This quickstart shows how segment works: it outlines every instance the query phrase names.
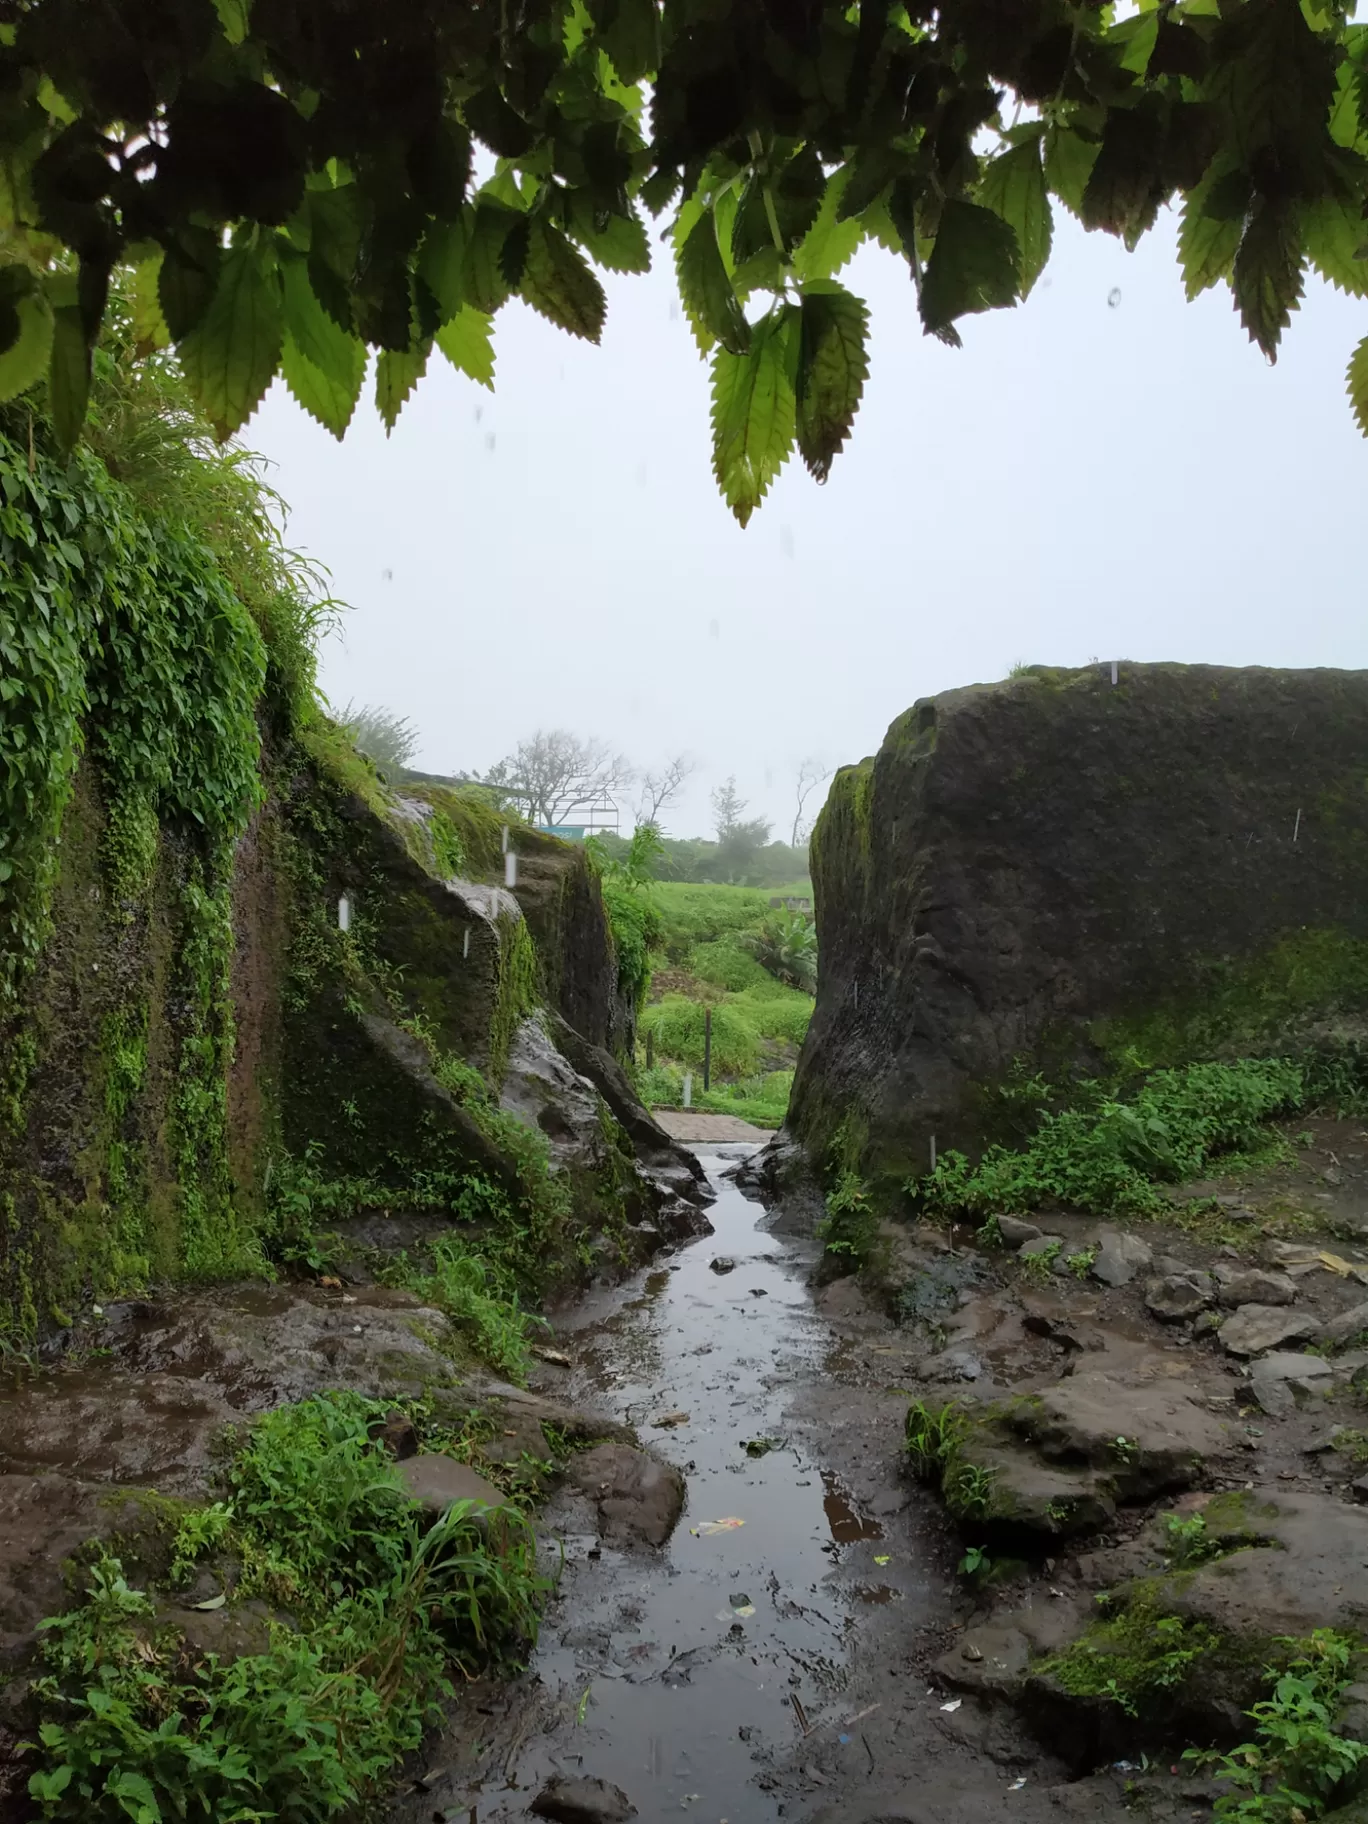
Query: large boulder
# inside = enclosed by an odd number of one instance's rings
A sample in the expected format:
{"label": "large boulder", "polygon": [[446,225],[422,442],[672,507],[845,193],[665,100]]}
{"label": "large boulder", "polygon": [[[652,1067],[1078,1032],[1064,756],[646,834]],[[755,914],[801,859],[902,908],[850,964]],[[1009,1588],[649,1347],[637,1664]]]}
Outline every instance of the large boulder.
{"label": "large boulder", "polygon": [[1368,796],[1363,789],[1363,755],[1368,749],[1368,673],[1119,664],[1056,672],[1036,667],[1003,683],[970,687],[922,700],[892,724],[878,755],[837,774],[810,851],[822,963],[815,1014],[799,1060],[789,1121],[811,1160],[824,1160],[839,1131],[868,1176],[897,1179],[928,1169],[932,1144],[974,1151],[994,1135],[988,1091],[1018,1065],[1056,1079],[1078,1069],[1095,1076],[1135,1051],[1156,1064],[1288,1044],[1361,1014],[1368,944]]}

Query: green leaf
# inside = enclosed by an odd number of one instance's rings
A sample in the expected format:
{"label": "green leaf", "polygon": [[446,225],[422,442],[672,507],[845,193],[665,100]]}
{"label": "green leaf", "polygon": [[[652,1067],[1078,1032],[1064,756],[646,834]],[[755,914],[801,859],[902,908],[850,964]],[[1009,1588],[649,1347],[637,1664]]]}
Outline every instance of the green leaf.
{"label": "green leaf", "polygon": [[214,5],[226,38],[231,45],[239,45],[245,40],[248,31],[251,0],[214,0]]}
{"label": "green leaf", "polygon": [[1244,228],[1245,212],[1243,207],[1236,213],[1227,213],[1218,191],[1228,188],[1228,180],[1235,174],[1218,162],[1196,187],[1184,197],[1178,252],[1187,297],[1189,301],[1230,274]]}
{"label": "green leaf", "polygon": [[308,360],[288,332],[283,340],[281,372],[289,390],[299,405],[336,437],[342,439],[350,422],[364,382],[367,357],[364,344],[354,343],[359,355],[354,378],[340,380],[335,373],[327,374]]}
{"label": "green leaf", "polygon": [[376,361],[376,406],[386,426],[387,435],[392,431],[403,405],[424,373],[431,345],[425,341],[406,351],[381,350]]}
{"label": "green leaf", "polygon": [[439,328],[435,337],[436,345],[453,365],[481,385],[493,391],[494,355],[492,343],[492,318],[467,305],[450,321]]}
{"label": "green leaf", "polygon": [[144,353],[167,346],[172,339],[163,314],[158,293],[158,284],[163,255],[160,248],[155,253],[137,264],[134,271],[132,295],[132,325],[137,351]]}
{"label": "green leaf", "polygon": [[542,218],[530,222],[526,257],[519,291],[526,302],[555,325],[597,344],[600,338],[607,304],[601,284],[573,243],[558,229]]}
{"label": "green leaf", "polygon": [[1243,0],[1222,22],[1213,42],[1213,62],[1208,84],[1208,95],[1223,104],[1230,119],[1234,148],[1243,167],[1253,172],[1271,153],[1280,166],[1279,183],[1285,192],[1319,171],[1329,111],[1335,99],[1337,57],[1330,40],[1311,29],[1298,0]]}
{"label": "green leaf", "polygon": [[1015,232],[1019,254],[1021,297],[1026,298],[1047,262],[1052,242],[1052,214],[1039,137],[1021,144],[991,160],[983,172],[977,191],[978,200],[1004,219]]}
{"label": "green leaf", "polygon": [[469,236],[464,272],[464,301],[489,315],[495,314],[512,293],[502,263],[503,247],[510,231],[522,219],[516,212],[495,204],[482,204],[477,207]]}
{"label": "green leaf", "polygon": [[278,368],[283,338],[283,316],[280,285],[274,262],[261,247],[246,242],[225,254],[212,302],[196,328],[178,344],[181,363],[189,387],[222,440],[236,432],[254,412]]}
{"label": "green leaf", "polygon": [[442,322],[450,321],[463,306],[469,216],[456,221],[434,223],[425,237],[418,265],[419,276],[436,302]]}
{"label": "green leaf", "polygon": [[158,299],[162,315],[172,339],[178,342],[191,333],[210,309],[217,292],[224,256],[218,239],[206,229],[191,225],[165,246],[158,276]]}
{"label": "green leaf", "polygon": [[76,444],[86,417],[91,374],[91,352],[87,344],[80,305],[73,302],[58,305],[52,312],[52,337],[48,373],[49,406],[58,448],[67,455]]}
{"label": "green leaf", "polygon": [[796,420],[797,443],[805,465],[818,482],[826,481],[833,461],[849,434],[868,374],[866,347],[868,312],[865,304],[842,287],[829,281],[811,283],[804,290],[801,307]]}
{"label": "green leaf", "polygon": [[221,1593],[197,1603],[190,1605],[195,1611],[212,1611],[220,1609],[226,1605],[227,1599],[226,1593]]}
{"label": "green leaf", "polygon": [[1015,232],[997,213],[979,205],[953,199],[944,203],[931,255],[920,287],[920,313],[926,333],[944,336],[959,316],[1015,304],[1019,283],[1019,255]]}
{"label": "green leaf", "polygon": [[1368,438],[1368,337],[1365,337],[1356,347],[1348,365],[1346,383],[1353,414],[1362,435]]}
{"label": "green leaf", "polygon": [[714,472],[723,497],[743,527],[791,452],[795,435],[799,312],[796,306],[782,305],[754,326],[749,353],[740,356],[720,347],[713,357],[713,409]]}
{"label": "green leaf", "polygon": [[844,167],[834,172],[827,182],[818,213],[812,225],[793,252],[792,261],[795,270],[804,280],[830,280],[853,256],[868,230],[864,219],[858,215],[842,219],[840,214],[841,204],[850,179],[850,167]]}
{"label": "green leaf", "polygon": [[1252,341],[1256,342],[1271,361],[1275,360],[1278,341],[1302,295],[1302,250],[1299,224],[1293,206],[1261,197],[1251,214],[1232,268],[1232,286],[1241,318]]}
{"label": "green leaf", "polygon": [[597,22],[601,19],[596,35],[601,48],[606,52],[620,80],[629,86],[657,70],[660,58],[660,29],[655,0],[597,0],[591,8]]}
{"label": "green leaf", "polygon": [[1158,105],[1111,110],[1082,198],[1081,218],[1086,226],[1120,235],[1132,249],[1140,236],[1152,226],[1165,190],[1159,167],[1164,143],[1164,119]]}
{"label": "green leaf", "polygon": [[1353,296],[1368,296],[1368,259],[1360,258],[1368,241],[1368,224],[1363,215],[1361,203],[1327,195],[1302,205],[1301,218],[1303,239],[1307,254],[1320,274],[1341,290]]}
{"label": "green leaf", "polygon": [[0,401],[6,401],[21,394],[43,377],[48,369],[53,339],[53,315],[46,298],[33,290],[14,302],[18,323],[18,336],[0,356]]}
{"label": "green leaf", "polygon": [[286,255],[281,262],[284,329],[300,354],[349,400],[345,418],[349,419],[363,382],[366,365],[366,347],[358,338],[343,330],[321,305],[310,282],[308,262],[299,255]]}
{"label": "green leaf", "polygon": [[649,270],[651,263],[650,244],[644,225],[633,209],[627,215],[609,214],[600,227],[592,201],[583,191],[572,191],[569,200],[569,230],[599,265],[609,270],[627,273],[641,273]]}
{"label": "green leaf", "polygon": [[1091,173],[1100,151],[1100,143],[1087,140],[1066,128],[1052,128],[1045,136],[1045,172],[1049,188],[1075,216],[1082,218],[1084,196]]}
{"label": "green leaf", "polygon": [[750,345],[750,331],[722,257],[714,213],[706,207],[681,237],[687,218],[682,210],[676,234],[676,269],[680,293],[701,353],[706,354],[718,341],[730,353],[742,356]]}

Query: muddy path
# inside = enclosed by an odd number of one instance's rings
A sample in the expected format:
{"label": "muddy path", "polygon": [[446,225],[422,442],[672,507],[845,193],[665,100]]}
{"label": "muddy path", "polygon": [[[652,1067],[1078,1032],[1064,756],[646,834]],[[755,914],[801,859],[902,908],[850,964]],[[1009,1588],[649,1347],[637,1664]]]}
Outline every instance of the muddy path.
{"label": "muddy path", "polygon": [[[622,1287],[597,1294],[558,1321],[556,1343],[574,1365],[553,1371],[556,1394],[631,1424],[687,1477],[686,1508],[664,1548],[615,1549],[599,1541],[585,1497],[561,1495],[542,1517],[543,1531],[564,1541],[565,1565],[528,1672],[512,1686],[473,1686],[391,1818],[495,1824],[522,1817],[549,1777],[593,1776],[621,1787],[646,1822],[686,1816],[716,1824],[767,1824],[782,1817],[882,1817],[967,1824],[997,1816],[1009,1794],[1017,1818],[1057,1817],[1061,1771],[1005,1712],[969,1715],[925,1670],[974,1607],[953,1575],[960,1547],[934,1504],[903,1475],[899,1447],[908,1398],[900,1373],[914,1344],[881,1323],[857,1345],[813,1303],[817,1243],[776,1233],[774,1222],[723,1175],[745,1147],[701,1153],[719,1195],[710,1213],[716,1231]],[[1106,1815],[1108,1795],[1092,1790],[1089,1815]]]}

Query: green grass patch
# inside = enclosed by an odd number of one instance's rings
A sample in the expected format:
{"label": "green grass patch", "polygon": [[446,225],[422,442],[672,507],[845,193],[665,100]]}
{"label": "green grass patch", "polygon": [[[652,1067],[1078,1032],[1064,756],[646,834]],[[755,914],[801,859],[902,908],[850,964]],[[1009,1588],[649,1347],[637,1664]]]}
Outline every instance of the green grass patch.
{"label": "green grass patch", "polygon": [[456,1504],[430,1528],[373,1436],[392,1406],[333,1392],[257,1419],[228,1466],[226,1499],[180,1519],[169,1580],[211,1570],[223,1582],[224,1607],[258,1596],[291,1620],[271,1621],[267,1646],[230,1662],[191,1647],[153,1592],[131,1588],[118,1558],[102,1551],[87,1567],[84,1601],[43,1625],[43,1670],[30,1689],[40,1720],[28,1791],[43,1819],[157,1824],[175,1818],[238,1821],[280,1819],[305,1824],[351,1815],[384,1792],[391,1772],[437,1719],[452,1676],[518,1657],[536,1633],[538,1604],[547,1586],[535,1573],[535,1538],[517,1511],[502,1508],[483,1525],[468,1503]]}
{"label": "green grass patch", "polygon": [[[705,1005],[679,996],[670,996],[644,1008],[640,1027],[653,1035],[657,1052],[701,1071],[704,1058]],[[712,1005],[711,1057],[713,1070],[720,1076],[745,1077],[755,1074],[759,1061],[759,1036],[749,1019],[725,1002]]]}
{"label": "green grass patch", "polygon": [[782,987],[752,955],[731,938],[721,938],[696,945],[688,954],[688,968],[699,980],[722,989],[737,992],[773,983],[775,987]]}

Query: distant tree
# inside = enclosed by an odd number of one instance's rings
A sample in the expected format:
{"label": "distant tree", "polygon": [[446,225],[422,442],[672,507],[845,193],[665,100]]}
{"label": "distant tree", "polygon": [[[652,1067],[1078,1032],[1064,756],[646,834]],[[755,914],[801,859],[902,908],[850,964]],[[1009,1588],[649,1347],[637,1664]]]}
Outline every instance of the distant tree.
{"label": "distant tree", "polygon": [[731,775],[721,786],[714,789],[710,795],[714,816],[714,826],[719,842],[723,841],[726,833],[738,824],[748,802],[740,796],[736,786],[735,776]]}
{"label": "distant tree", "polygon": [[420,735],[409,719],[381,706],[359,706],[349,703],[336,718],[351,734],[356,747],[378,766],[389,771],[401,770],[409,765],[419,747]]}
{"label": "distant tree", "polygon": [[758,853],[769,842],[772,825],[763,818],[743,819],[748,802],[739,795],[733,775],[711,793],[718,847],[713,865],[718,878],[733,883],[743,880],[753,869]]}
{"label": "distant tree", "polygon": [[818,757],[809,757],[800,763],[795,785],[796,805],[792,829],[791,844],[795,849],[805,842],[810,831],[810,824],[805,824],[804,817],[805,806],[813,791],[830,777],[833,769]]}
{"label": "distant tree", "polygon": [[533,824],[558,825],[568,821],[572,813],[617,798],[632,783],[636,772],[624,755],[614,753],[601,741],[581,738],[566,730],[539,730],[518,745],[514,752],[493,766],[480,783],[519,804]]}
{"label": "distant tree", "polygon": [[638,824],[652,824],[660,833],[661,815],[677,798],[685,783],[695,770],[695,764],[687,755],[681,754],[668,761],[657,771],[645,771],[640,778],[641,790],[637,813]]}

